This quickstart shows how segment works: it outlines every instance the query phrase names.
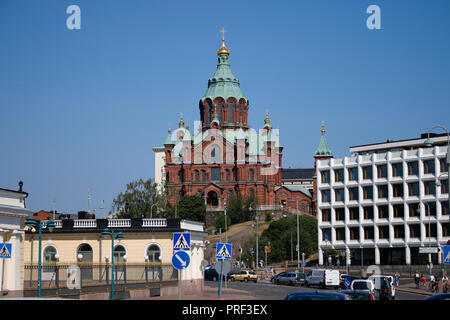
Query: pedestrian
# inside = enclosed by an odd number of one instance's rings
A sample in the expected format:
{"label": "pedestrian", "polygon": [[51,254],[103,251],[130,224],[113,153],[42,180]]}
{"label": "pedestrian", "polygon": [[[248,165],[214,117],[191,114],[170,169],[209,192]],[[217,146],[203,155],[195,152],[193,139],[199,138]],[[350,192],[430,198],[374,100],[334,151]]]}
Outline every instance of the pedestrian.
{"label": "pedestrian", "polygon": [[273,267],[271,269],[271,274],[273,278],[275,275],[275,273]]}
{"label": "pedestrian", "polygon": [[442,280],[442,285],[443,293],[447,293],[448,291],[448,286],[449,280],[447,274],[444,273]]}
{"label": "pedestrian", "polygon": [[419,270],[416,270],[414,278],[416,286],[416,288],[419,288],[420,276],[419,272],[417,271]]}
{"label": "pedestrian", "polygon": [[395,284],[398,288],[399,285],[399,281],[400,275],[397,271],[395,274]]}

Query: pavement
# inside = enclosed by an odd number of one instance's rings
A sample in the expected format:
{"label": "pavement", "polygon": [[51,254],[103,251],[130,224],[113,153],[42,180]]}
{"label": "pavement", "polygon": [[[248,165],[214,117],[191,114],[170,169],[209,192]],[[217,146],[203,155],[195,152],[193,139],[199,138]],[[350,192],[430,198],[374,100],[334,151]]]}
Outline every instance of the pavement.
{"label": "pavement", "polygon": [[396,289],[396,290],[406,292],[428,296],[432,296],[434,294],[431,292],[427,289],[421,288],[417,289],[413,278],[400,278],[400,284]]}

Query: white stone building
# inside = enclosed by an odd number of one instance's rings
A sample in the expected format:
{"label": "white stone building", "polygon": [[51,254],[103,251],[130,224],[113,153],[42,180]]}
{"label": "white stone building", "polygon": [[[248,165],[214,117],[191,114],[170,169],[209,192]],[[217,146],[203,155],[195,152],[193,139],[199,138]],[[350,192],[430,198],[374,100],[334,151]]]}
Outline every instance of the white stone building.
{"label": "white stone building", "polygon": [[29,194],[22,191],[22,182],[18,183],[20,187],[19,191],[0,188],[0,243],[6,243],[11,244],[10,258],[0,258],[0,290],[2,293],[2,297],[16,297],[22,295],[24,274],[24,244],[24,225],[26,217],[33,214],[33,212],[25,208],[25,199]]}
{"label": "white stone building", "polygon": [[[377,264],[424,264],[428,259],[428,255],[419,254],[419,247],[428,246],[443,247],[450,239],[448,200],[448,164],[446,164],[447,142],[447,135],[435,135],[431,139],[435,147],[425,147],[425,135],[418,139],[413,139],[351,147],[352,156],[339,159],[332,158],[317,160],[317,215],[318,221],[319,265],[328,262],[323,253],[328,249],[340,250],[343,255],[351,259],[351,264],[360,266],[362,257],[364,265]],[[433,264],[441,263],[442,254],[433,254]]]}

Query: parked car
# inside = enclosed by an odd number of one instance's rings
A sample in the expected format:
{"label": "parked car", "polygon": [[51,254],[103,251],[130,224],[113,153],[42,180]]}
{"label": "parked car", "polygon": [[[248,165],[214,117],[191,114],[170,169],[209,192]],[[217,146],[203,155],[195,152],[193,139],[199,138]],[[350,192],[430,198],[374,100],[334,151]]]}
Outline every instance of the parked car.
{"label": "parked car", "polygon": [[313,269],[307,276],[304,284],[308,287],[312,285],[315,286],[319,286],[323,288],[330,287],[339,288],[340,283],[339,276],[339,270],[317,269]]}
{"label": "parked car", "polygon": [[354,300],[375,300],[375,297],[373,293],[372,293],[368,290],[342,290],[338,292],[345,294],[349,296]]}
{"label": "parked car", "polygon": [[283,275],[277,278],[275,283],[277,284],[281,284],[294,285],[292,286],[299,285],[304,285],[305,283],[305,276],[303,273],[295,272],[285,272]]}
{"label": "parked car", "polygon": [[245,282],[252,281],[256,283],[257,281],[257,276],[255,272],[246,270],[242,270],[237,273],[230,275],[230,280],[233,281],[243,281]]}
{"label": "parked car", "polygon": [[350,286],[350,290],[364,290],[369,292],[374,295],[375,298],[376,296],[374,283],[373,285],[372,281],[365,279],[356,279],[354,280],[353,280]]}
{"label": "parked car", "polygon": [[278,279],[286,274],[288,272],[282,272],[278,274],[273,276],[271,279],[271,281],[272,283],[277,284],[277,279]]}
{"label": "parked car", "polygon": [[[356,276],[347,274],[344,274],[340,276],[340,288],[343,289],[348,289],[350,286],[353,280],[360,279],[362,278],[360,276]],[[348,279],[349,284],[347,287],[345,284],[345,283]]]}
{"label": "parked car", "polygon": [[345,294],[335,292],[313,291],[298,291],[290,293],[287,297],[286,295],[285,300],[351,300],[353,299],[349,296]]}
{"label": "parked car", "polygon": [[373,275],[368,278],[374,285],[374,288],[377,294],[379,300],[395,300],[395,287],[393,290],[393,280],[391,283],[392,278],[392,276],[390,280],[389,276],[379,275]]}
{"label": "parked car", "polygon": [[[212,268],[210,268],[204,271],[204,279],[207,280],[212,281],[216,281],[219,279],[219,275],[216,269]],[[222,276],[222,280],[227,280],[227,275],[223,274]]]}
{"label": "parked car", "polygon": [[428,297],[423,300],[450,300],[450,293],[441,293],[443,294],[438,294],[431,296]]}

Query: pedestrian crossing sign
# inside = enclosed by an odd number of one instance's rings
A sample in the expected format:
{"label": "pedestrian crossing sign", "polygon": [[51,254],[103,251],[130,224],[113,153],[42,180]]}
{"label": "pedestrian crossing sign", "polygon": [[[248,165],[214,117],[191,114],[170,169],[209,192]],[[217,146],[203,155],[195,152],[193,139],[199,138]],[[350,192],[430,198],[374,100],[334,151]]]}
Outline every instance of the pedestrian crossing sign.
{"label": "pedestrian crossing sign", "polygon": [[218,243],[217,245],[216,254],[216,258],[220,259],[224,259],[229,260],[231,259],[232,245],[233,244],[223,243]]}
{"label": "pedestrian crossing sign", "polygon": [[173,236],[173,250],[184,250],[189,251],[190,249],[190,233],[174,233]]}
{"label": "pedestrian crossing sign", "polygon": [[444,260],[444,264],[449,265],[450,265],[450,245],[448,245],[443,247]]}
{"label": "pedestrian crossing sign", "polygon": [[0,258],[11,258],[11,251],[12,245],[7,243],[0,243]]}

